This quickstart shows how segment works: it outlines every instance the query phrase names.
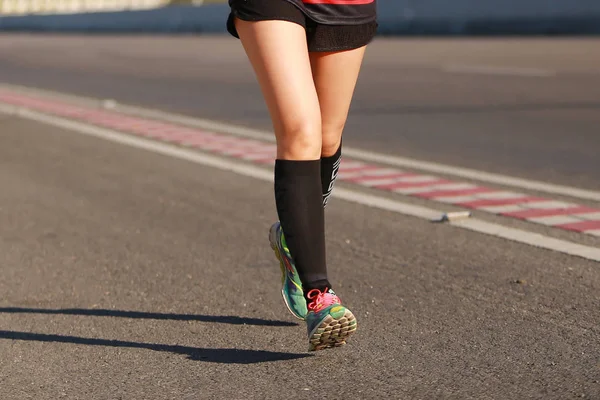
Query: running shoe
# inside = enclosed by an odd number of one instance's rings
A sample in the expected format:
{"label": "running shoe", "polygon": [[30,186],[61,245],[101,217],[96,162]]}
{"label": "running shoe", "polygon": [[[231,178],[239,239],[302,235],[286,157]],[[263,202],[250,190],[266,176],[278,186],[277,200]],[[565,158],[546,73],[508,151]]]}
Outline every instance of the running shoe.
{"label": "running shoe", "polygon": [[307,295],[309,300],[308,311],[306,317],[309,346],[309,351],[316,351],[345,345],[347,338],[357,330],[357,323],[356,319],[350,310],[343,306],[339,298],[331,289],[321,292],[317,289],[312,289]]}
{"label": "running shoe", "polygon": [[271,247],[280,263],[282,275],[282,287],[281,291],[284,302],[286,306],[293,316],[301,320],[305,319],[307,312],[307,307],[302,288],[302,284],[286,243],[285,238],[280,223],[276,222],[270,229],[269,239]]}

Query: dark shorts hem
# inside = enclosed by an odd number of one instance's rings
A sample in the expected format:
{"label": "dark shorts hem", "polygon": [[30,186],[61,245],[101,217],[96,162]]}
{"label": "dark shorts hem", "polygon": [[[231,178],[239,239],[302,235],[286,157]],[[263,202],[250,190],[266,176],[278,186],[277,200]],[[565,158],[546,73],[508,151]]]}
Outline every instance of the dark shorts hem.
{"label": "dark shorts hem", "polygon": [[271,20],[281,20],[299,24],[306,30],[307,42],[309,52],[323,52],[346,51],[366,46],[374,39],[378,26],[377,21],[352,25],[348,24],[342,25],[325,24],[316,22],[306,15],[302,10],[286,0],[229,0],[231,11],[227,20],[227,31],[236,38],[240,39],[234,24],[235,17],[245,21],[253,22]]}
{"label": "dark shorts hem", "polygon": [[253,17],[249,17],[232,10],[229,15],[227,22],[227,29],[230,34],[239,40],[239,36],[233,19],[237,18],[241,20],[251,22],[255,22],[273,20],[279,20],[286,21],[299,24],[306,29],[306,24],[293,18],[279,17],[258,17],[260,16]]}

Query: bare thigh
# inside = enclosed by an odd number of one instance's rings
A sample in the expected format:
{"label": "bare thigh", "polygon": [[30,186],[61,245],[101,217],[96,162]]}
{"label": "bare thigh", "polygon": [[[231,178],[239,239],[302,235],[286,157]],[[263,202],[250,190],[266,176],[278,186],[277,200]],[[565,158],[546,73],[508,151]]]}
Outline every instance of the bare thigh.
{"label": "bare thigh", "polygon": [[322,129],[322,156],[331,156],[336,152],[340,144],[343,130],[344,130],[366,48],[366,46],[354,50],[335,52],[318,52],[310,53],[310,58],[314,81],[320,105]]}
{"label": "bare thigh", "polygon": [[304,28],[297,24],[285,21],[266,21],[250,22],[236,19],[236,27],[243,46],[254,70],[270,114],[277,141],[277,155],[278,159],[301,160],[315,160],[320,158],[322,145],[321,136],[321,113],[316,89],[314,84]]}

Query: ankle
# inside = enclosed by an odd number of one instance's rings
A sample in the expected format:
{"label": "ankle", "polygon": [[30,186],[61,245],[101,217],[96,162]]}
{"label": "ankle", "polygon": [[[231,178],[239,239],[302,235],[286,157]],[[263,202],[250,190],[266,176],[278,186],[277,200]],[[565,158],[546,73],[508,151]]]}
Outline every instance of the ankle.
{"label": "ankle", "polygon": [[[318,294],[316,291],[320,293],[330,292],[329,291],[333,292],[330,282],[326,279],[322,280],[318,280],[313,282],[303,283],[304,298],[305,297],[307,304],[310,304],[315,298]],[[310,293],[310,298],[308,297]]]}

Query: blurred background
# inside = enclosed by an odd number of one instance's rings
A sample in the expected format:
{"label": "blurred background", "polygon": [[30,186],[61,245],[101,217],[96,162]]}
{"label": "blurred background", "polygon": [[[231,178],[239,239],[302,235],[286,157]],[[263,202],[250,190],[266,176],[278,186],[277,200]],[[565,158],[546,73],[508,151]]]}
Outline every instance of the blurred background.
{"label": "blurred background", "polygon": [[[600,3],[595,0],[458,0],[450,2],[442,0],[378,0],[381,34],[525,34],[600,33]],[[224,32],[222,21],[227,12],[226,0],[0,0],[0,14],[7,17],[0,19],[0,29],[82,30],[212,32]],[[39,18],[27,17],[32,15],[39,15]]]}

